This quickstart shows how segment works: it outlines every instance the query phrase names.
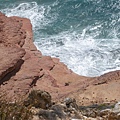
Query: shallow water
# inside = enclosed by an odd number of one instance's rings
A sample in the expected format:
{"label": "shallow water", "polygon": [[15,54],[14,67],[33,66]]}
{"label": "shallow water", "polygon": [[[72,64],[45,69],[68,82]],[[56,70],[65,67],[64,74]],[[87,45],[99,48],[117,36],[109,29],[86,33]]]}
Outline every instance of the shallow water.
{"label": "shallow water", "polygon": [[25,0],[21,1],[15,0],[8,0],[4,1],[0,0],[0,7],[1,11],[5,13],[7,16],[11,16],[15,15],[17,16],[26,17],[30,19],[33,26],[34,36],[34,42],[38,49],[45,55],[49,55],[54,57],[58,57],[63,62],[71,69],[75,72],[81,75],[88,76],[98,76],[106,72],[114,70],[120,69],[120,11],[120,0],[62,0]]}

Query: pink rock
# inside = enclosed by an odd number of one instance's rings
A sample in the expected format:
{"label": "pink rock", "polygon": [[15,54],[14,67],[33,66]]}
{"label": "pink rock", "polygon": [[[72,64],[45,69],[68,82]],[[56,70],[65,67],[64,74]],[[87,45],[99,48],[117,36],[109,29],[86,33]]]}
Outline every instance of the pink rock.
{"label": "pink rock", "polygon": [[50,93],[51,95],[53,100],[57,101],[62,100],[66,97],[71,97],[75,98],[79,105],[86,105],[96,103],[110,102],[114,102],[120,99],[120,71],[111,72],[101,76],[93,78],[81,76],[77,75],[67,68],[67,66],[62,63],[56,58],[52,58],[48,56],[43,56],[40,51],[37,50],[33,43],[33,37],[32,26],[29,20],[25,18],[13,17],[7,17],[1,13],[0,14],[0,85],[1,83],[0,92],[2,93],[6,93],[6,97],[10,98],[11,100],[16,99],[20,99],[21,95],[21,99],[26,96],[27,96],[29,92],[33,89],[40,90],[44,90]]}

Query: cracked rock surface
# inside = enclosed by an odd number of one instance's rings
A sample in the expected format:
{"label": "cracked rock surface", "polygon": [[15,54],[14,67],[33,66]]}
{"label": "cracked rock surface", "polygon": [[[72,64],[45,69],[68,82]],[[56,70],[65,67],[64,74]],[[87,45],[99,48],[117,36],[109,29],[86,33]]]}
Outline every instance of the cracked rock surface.
{"label": "cracked rock surface", "polygon": [[99,77],[95,77],[93,78],[81,76],[74,73],[70,70],[67,67],[67,66],[60,62],[58,58],[52,58],[49,56],[43,56],[40,51],[38,51],[33,43],[33,37],[32,26],[29,19],[16,17],[6,17],[4,14],[0,13],[0,92],[1,94],[5,94],[7,98],[11,100],[18,99],[16,100],[22,99],[23,96],[27,96],[30,91],[34,89],[37,90],[41,90],[46,91],[50,93],[53,101],[58,101],[62,100],[67,97],[75,98],[79,105],[88,105],[96,103],[115,102],[120,100],[120,71],[116,71],[105,74]]}

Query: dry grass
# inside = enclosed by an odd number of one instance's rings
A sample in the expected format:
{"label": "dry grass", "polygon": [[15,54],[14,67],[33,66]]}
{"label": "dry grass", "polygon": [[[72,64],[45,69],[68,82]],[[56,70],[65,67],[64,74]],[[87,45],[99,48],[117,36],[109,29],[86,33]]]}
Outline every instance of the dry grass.
{"label": "dry grass", "polygon": [[3,100],[3,96],[0,96],[0,120],[32,120],[31,106],[28,106],[26,107],[21,100],[21,102],[10,103],[8,102],[4,99]]}
{"label": "dry grass", "polygon": [[6,102],[0,101],[0,120],[31,120],[32,119],[32,115],[30,109],[30,107],[26,107],[22,104],[20,103],[13,103],[11,104]]}
{"label": "dry grass", "polygon": [[48,108],[51,104],[51,97],[49,93],[44,91],[38,90],[34,90],[30,92],[28,96],[25,100],[21,98],[26,98],[24,97],[25,96],[21,97],[20,96],[21,100],[13,103],[9,102],[7,102],[9,101],[5,98],[6,94],[5,95],[3,91],[3,94],[0,94],[0,120],[32,120],[33,114],[31,110],[32,107],[47,109],[47,106]]}

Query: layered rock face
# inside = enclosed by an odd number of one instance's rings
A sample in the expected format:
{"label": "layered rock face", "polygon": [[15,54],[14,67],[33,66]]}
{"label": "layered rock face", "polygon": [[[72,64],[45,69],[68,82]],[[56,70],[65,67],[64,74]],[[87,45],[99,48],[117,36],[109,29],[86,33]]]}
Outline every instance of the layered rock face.
{"label": "layered rock face", "polygon": [[86,105],[96,103],[110,102],[115,101],[119,101],[120,99],[120,71],[111,72],[102,76],[94,78],[90,78],[82,76],[80,76],[74,73],[66,67],[67,66],[62,63],[58,61],[60,60],[56,58],[52,58],[48,56],[43,56],[40,51],[37,50],[33,43],[33,37],[32,26],[30,22],[30,20],[24,18],[14,17],[6,17],[4,14],[0,13],[0,90],[1,94],[5,94],[7,98],[12,99],[10,100],[18,99],[22,98],[22,97],[27,95],[30,91],[34,89],[37,90],[44,90],[50,93],[52,97],[53,100],[56,101],[62,100],[67,97],[70,97],[75,98],[79,105]]}

